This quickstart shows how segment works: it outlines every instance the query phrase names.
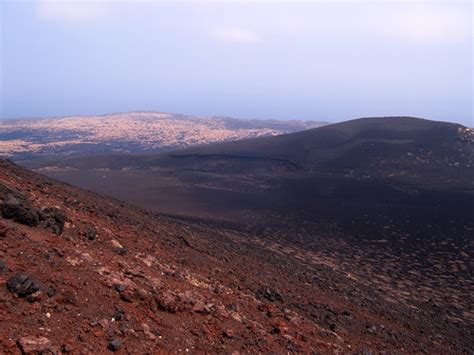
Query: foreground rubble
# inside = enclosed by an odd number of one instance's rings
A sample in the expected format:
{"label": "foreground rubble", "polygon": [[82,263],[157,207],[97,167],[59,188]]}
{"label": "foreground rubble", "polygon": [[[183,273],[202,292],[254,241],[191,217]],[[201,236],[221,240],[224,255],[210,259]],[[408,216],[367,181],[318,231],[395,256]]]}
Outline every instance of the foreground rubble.
{"label": "foreground rubble", "polygon": [[[358,281],[324,264],[309,264],[274,243],[270,247],[256,241],[253,235],[199,223],[184,222],[162,217],[37,175],[5,161],[0,161],[0,202],[2,213],[0,223],[0,352],[7,354],[32,353],[56,354],[63,353],[152,353],[162,350],[176,352],[203,352],[276,353],[289,352],[346,353],[411,352],[452,353],[468,351],[472,338],[465,321],[449,319],[387,299]],[[12,198],[16,199],[12,213]]]}

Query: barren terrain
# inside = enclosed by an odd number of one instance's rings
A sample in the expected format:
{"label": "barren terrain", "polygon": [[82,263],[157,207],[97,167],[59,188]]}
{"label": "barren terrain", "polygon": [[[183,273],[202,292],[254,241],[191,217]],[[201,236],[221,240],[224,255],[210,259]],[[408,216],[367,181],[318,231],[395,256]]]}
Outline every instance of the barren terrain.
{"label": "barren terrain", "polygon": [[7,156],[17,160],[51,156],[85,153],[167,151],[173,149],[217,142],[264,136],[275,135],[298,131],[323,125],[323,122],[284,121],[270,120],[249,120],[226,117],[196,117],[170,113],[148,112],[115,113],[101,116],[44,118],[40,119],[8,120],[0,122],[0,156]]}
{"label": "barren terrain", "polygon": [[[358,120],[282,136],[211,145],[164,154],[108,154],[83,157],[76,156],[23,162],[40,172],[147,209],[147,211],[50,180],[6,163],[3,184],[19,189],[38,210],[55,205],[70,219],[59,236],[52,233],[47,213],[35,228],[9,223],[14,229],[2,253],[14,265],[8,270],[29,270],[38,263],[52,275],[67,275],[65,285],[72,285],[77,272],[86,272],[92,285],[75,286],[77,291],[99,290],[87,295],[107,304],[120,297],[119,305],[138,322],[127,324],[137,336],[116,324],[97,327],[92,315],[87,312],[81,330],[88,350],[99,350],[118,338],[131,353],[150,345],[151,349],[254,352],[389,353],[468,353],[473,347],[473,288],[472,268],[474,219],[473,170],[473,131],[460,125],[409,118],[373,118]],[[62,251],[51,259],[61,263],[59,269],[50,271],[47,259],[29,257],[54,246]],[[40,329],[36,332],[63,346],[78,328],[72,325],[59,332],[59,340]],[[140,345],[134,341],[142,340],[139,324],[146,323],[158,338]],[[97,239],[89,240],[86,232],[91,226],[100,232]],[[20,320],[13,302],[4,313]],[[14,348],[15,334],[8,332],[6,343]],[[31,249],[34,235],[41,241],[41,249]],[[39,272],[41,281],[52,284],[56,280]],[[126,270],[141,264],[139,277]],[[98,310],[83,302],[73,307]],[[66,324],[73,313],[59,313]],[[114,311],[103,308],[100,318]],[[119,244],[129,251],[121,255]],[[133,295],[121,295],[130,287]],[[17,254],[16,250],[27,250],[26,254]],[[102,266],[108,267],[104,277]]]}
{"label": "barren terrain", "polygon": [[[372,242],[370,248],[349,248],[344,234],[327,236],[323,232],[313,241],[321,247],[317,251],[285,241],[281,233],[243,231],[224,224],[179,220],[151,214],[118,201],[96,195],[40,176],[6,162],[1,162],[0,179],[2,214],[0,236],[1,240],[0,309],[2,324],[0,331],[0,348],[2,353],[100,353],[111,351],[122,353],[138,353],[162,351],[185,352],[215,351],[266,352],[371,353],[375,352],[440,353],[468,352],[472,344],[472,321],[469,316],[469,291],[473,280],[466,279],[466,285],[459,285],[459,295],[453,294],[448,298],[439,293],[440,284],[428,288],[418,277],[408,278],[413,269],[394,278],[399,261]],[[460,255],[451,272],[455,276],[466,260]],[[467,302],[467,313],[458,313]],[[382,257],[373,259],[371,252]]]}

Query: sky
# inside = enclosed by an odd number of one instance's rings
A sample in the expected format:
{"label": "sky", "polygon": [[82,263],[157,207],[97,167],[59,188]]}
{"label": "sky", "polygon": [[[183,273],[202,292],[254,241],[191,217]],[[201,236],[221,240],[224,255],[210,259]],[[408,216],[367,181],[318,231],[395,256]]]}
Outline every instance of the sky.
{"label": "sky", "polygon": [[407,115],[456,122],[473,127],[473,6],[471,1],[304,1],[188,1],[38,0],[0,0],[0,118],[103,114],[136,110],[172,112],[196,115],[222,115],[246,118],[262,118],[337,121],[366,116]]}

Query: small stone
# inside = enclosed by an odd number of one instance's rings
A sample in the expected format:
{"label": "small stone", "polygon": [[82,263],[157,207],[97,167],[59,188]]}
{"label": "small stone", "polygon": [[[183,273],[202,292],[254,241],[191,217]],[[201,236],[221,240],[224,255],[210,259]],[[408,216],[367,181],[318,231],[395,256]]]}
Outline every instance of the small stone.
{"label": "small stone", "polygon": [[231,329],[226,329],[225,331],[224,329],[223,335],[224,337],[232,339],[233,337],[234,339],[234,331]]}
{"label": "small stone", "polygon": [[0,259],[0,274],[4,273],[4,272],[8,271],[8,269],[5,262],[4,261]]}
{"label": "small stone", "polygon": [[74,349],[73,345],[71,343],[67,343],[65,344],[61,347],[61,351],[64,353],[73,353]]}
{"label": "small stone", "polygon": [[113,316],[113,320],[114,319],[118,321],[122,321],[125,317],[125,310],[117,306],[116,305],[116,310]]}
{"label": "small stone", "polygon": [[104,318],[104,319],[99,320],[99,323],[102,328],[104,331],[109,329],[110,325],[110,324],[108,320]]}
{"label": "small stone", "polygon": [[96,239],[97,235],[97,232],[95,228],[90,226],[85,229],[84,234],[87,239],[92,241]]}
{"label": "small stone", "polygon": [[50,340],[44,337],[27,336],[19,339],[18,341],[18,345],[21,350],[23,354],[30,354],[53,353],[53,351]]}
{"label": "small stone", "polygon": [[127,286],[122,284],[117,284],[114,286],[115,288],[118,292],[122,292],[126,290],[127,288]]}
{"label": "small stone", "polygon": [[116,248],[123,248],[123,245],[122,247],[121,243],[114,239],[113,239],[110,241],[113,247]]}
{"label": "small stone", "polygon": [[120,339],[115,339],[111,341],[108,346],[108,349],[114,352],[120,350],[120,349],[123,345],[123,341]]}
{"label": "small stone", "polygon": [[158,295],[156,300],[159,307],[163,310],[171,313],[175,313],[179,310],[178,301],[176,295],[170,291],[166,291],[163,293]]}
{"label": "small stone", "polygon": [[142,329],[145,336],[150,340],[154,340],[156,339],[156,335],[152,333],[148,324],[144,323],[142,323]]}
{"label": "small stone", "polygon": [[366,331],[368,332],[366,333],[373,334],[377,331],[377,329],[375,325],[371,325],[373,326],[367,327]]}
{"label": "small stone", "polygon": [[1,221],[0,222],[0,238],[1,238],[5,237],[9,229],[9,228],[5,222]]}
{"label": "small stone", "polygon": [[41,291],[37,291],[27,296],[26,299],[28,302],[32,303],[40,301],[42,298],[42,293]]}
{"label": "small stone", "polygon": [[95,337],[100,338],[104,336],[105,334],[106,333],[102,330],[95,330],[93,333]]}
{"label": "small stone", "polygon": [[121,256],[127,254],[128,250],[127,248],[123,247],[119,247],[115,249],[116,254],[121,255]]}
{"label": "small stone", "polygon": [[119,293],[120,295],[120,297],[123,301],[131,303],[133,302],[133,297],[134,299],[135,294],[131,289],[127,289]]}
{"label": "small stone", "polygon": [[49,287],[46,292],[46,293],[48,297],[52,297],[56,294],[56,290],[52,287]]}

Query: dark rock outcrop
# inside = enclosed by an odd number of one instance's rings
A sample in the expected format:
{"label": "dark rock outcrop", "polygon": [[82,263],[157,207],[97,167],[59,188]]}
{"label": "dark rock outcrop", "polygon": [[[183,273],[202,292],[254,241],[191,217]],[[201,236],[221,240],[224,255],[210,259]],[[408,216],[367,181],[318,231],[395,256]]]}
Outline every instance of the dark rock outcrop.
{"label": "dark rock outcrop", "polygon": [[24,199],[19,199],[12,195],[8,195],[3,203],[2,208],[2,214],[4,218],[11,219],[19,223],[29,226],[34,226],[38,225],[39,221],[39,215],[37,211],[33,208],[31,206],[28,200]]}
{"label": "dark rock outcrop", "polygon": [[45,227],[51,229],[55,234],[60,235],[63,231],[64,225],[67,219],[66,215],[59,209],[55,207],[43,207],[40,212],[40,218]]}
{"label": "dark rock outcrop", "polygon": [[34,280],[27,274],[22,272],[18,272],[9,278],[6,285],[9,291],[16,294],[20,297],[26,297],[38,291],[39,291],[40,287],[38,283]]}

